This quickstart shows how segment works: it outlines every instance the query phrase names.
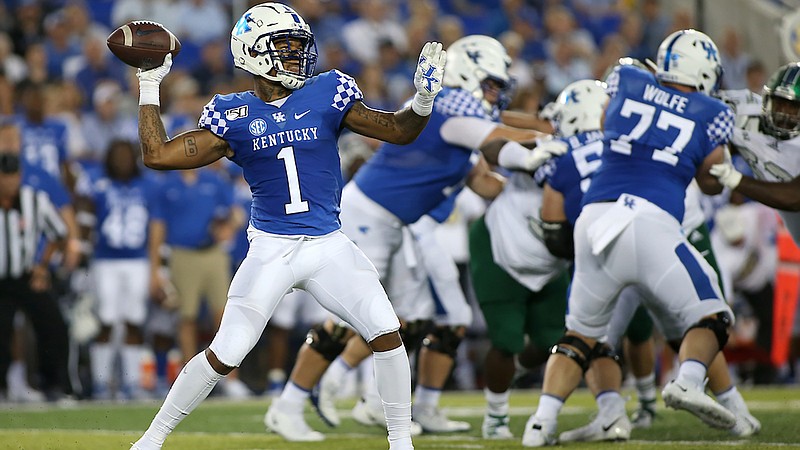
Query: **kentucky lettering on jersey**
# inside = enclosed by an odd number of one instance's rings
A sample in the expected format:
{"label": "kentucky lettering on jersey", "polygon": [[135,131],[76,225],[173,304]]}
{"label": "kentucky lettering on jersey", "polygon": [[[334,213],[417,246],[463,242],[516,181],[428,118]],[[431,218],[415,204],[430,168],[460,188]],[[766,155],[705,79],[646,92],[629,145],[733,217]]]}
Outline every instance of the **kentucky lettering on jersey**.
{"label": "kentucky lettering on jersey", "polygon": [[294,91],[289,97],[267,104],[250,91],[216,96],[206,105],[199,121],[199,127],[208,129],[228,142],[235,153],[231,160],[243,168],[243,172],[253,194],[250,223],[257,229],[273,234],[320,236],[340,229],[339,217],[341,193],[343,185],[337,143],[343,118],[355,102],[363,97],[354,80],[345,74],[333,69],[307,80],[302,88]]}
{"label": "kentucky lettering on jersey", "polygon": [[617,66],[608,79],[608,92],[611,97],[606,112],[604,127],[604,146],[601,166],[595,173],[584,199],[584,204],[617,199],[621,194],[626,193],[644,198],[662,208],[681,222],[684,214],[684,194],[698,167],[715,148],[728,142],[733,131],[734,117],[731,109],[719,100],[698,92],[682,92],[660,84],[653,74],[633,66]]}
{"label": "kentucky lettering on jersey", "polygon": [[443,202],[446,197],[456,194],[465,185],[465,178],[479,160],[480,155],[475,150],[448,143],[442,137],[440,131],[446,120],[452,117],[467,116],[489,119],[479,100],[464,89],[444,88],[435,99],[433,111],[426,127],[413,143],[408,145],[382,144],[374,156],[367,161],[355,175],[354,180],[363,193],[407,224],[413,223]]}

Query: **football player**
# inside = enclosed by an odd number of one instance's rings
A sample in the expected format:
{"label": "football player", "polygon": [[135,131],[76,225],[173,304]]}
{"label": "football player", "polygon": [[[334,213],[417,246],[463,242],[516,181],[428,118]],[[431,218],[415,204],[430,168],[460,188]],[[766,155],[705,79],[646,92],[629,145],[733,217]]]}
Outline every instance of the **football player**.
{"label": "football player", "polygon": [[703,393],[707,368],[726,343],[733,316],[718,287],[716,272],[685,239],[680,223],[684,215],[684,194],[693,177],[706,194],[716,194],[723,188],[709,172],[710,166],[721,161],[733,127],[733,112],[723,103],[709,96],[718,89],[721,73],[718,49],[708,36],[695,30],[680,30],[667,37],[659,47],[656,75],[631,65],[616,67],[607,80],[610,99],[605,111],[600,164],[582,201],[583,206],[574,229],[575,273],[569,295],[569,312],[566,319],[567,333],[559,340],[546,367],[543,391],[536,413],[527,421],[522,442],[525,447],[537,447],[554,444],[558,412],[590,366],[598,375],[598,402],[602,411],[611,411],[604,426],[610,429],[625,419],[624,401],[620,395],[621,372],[612,349],[602,341],[619,291],[634,284],[646,292],[645,304],[661,318],[667,334],[683,333],[678,377],[666,386],[662,395],[668,406],[688,410],[713,426],[730,429],[736,423],[735,415]]}
{"label": "football player", "polygon": [[[511,80],[507,70],[511,61],[501,43],[487,36],[471,35],[454,42],[449,49],[443,92],[436,100],[431,123],[414,143],[407,145],[383,144],[370,160],[364,164],[344,189],[342,201],[342,229],[364,251],[380,273],[399,316],[405,321],[404,338],[410,343],[423,340],[415,398],[414,419],[427,431],[462,431],[468,428],[465,424],[448,420],[438,408],[438,399],[464,331],[452,326],[438,326],[427,335],[417,319],[431,319],[430,295],[404,295],[408,287],[392,283],[392,271],[402,269],[394,262],[403,244],[403,227],[413,224],[467,184],[477,193],[486,198],[493,198],[502,190],[504,179],[491,171],[477,148],[499,137],[523,141],[536,139],[542,133],[505,126],[499,123],[499,114],[505,105]],[[309,392],[317,383],[326,369],[348,345],[348,351],[357,352],[356,344],[346,343],[348,335],[330,323],[313,331],[300,352],[289,383],[278,402],[299,402],[299,392]],[[498,156],[501,166],[534,170],[554,154],[565,150],[565,146],[540,145],[533,150],[519,146],[508,147]],[[377,408],[371,406],[368,423],[384,423]],[[350,368],[365,356],[362,350],[358,355],[348,354],[346,358]],[[301,421],[303,416],[297,413],[292,422]],[[363,403],[358,403],[356,411],[363,409]]]}
{"label": "football player", "polygon": [[[601,141],[602,137],[600,120],[604,103],[599,93],[594,94],[596,101],[575,101],[580,99],[593,100],[592,92],[601,89],[601,83],[593,80],[584,80],[567,87],[559,98],[557,121],[558,135],[572,146],[564,156],[551,160],[542,170],[547,176],[544,190],[542,216],[545,239],[551,251],[571,259],[573,255],[572,229],[580,211],[581,200],[591,181],[590,176],[600,167]],[[623,336],[629,341],[628,362],[636,379],[636,387],[640,406],[629,421],[622,411],[601,411],[590,425],[562,433],[559,437],[559,442],[610,440],[623,440],[630,436],[631,427],[649,427],[655,413],[656,390],[655,379],[655,351],[651,340],[653,321],[641,304],[642,291],[634,285],[622,290],[609,323],[606,340],[617,354],[621,353]],[[719,402],[736,414],[737,424],[729,431],[738,436],[748,436],[760,430],[760,423],[749,412],[740,394],[731,381],[723,354],[719,353],[709,368],[709,387]],[[687,231],[687,239],[718,273],[717,267],[700,203],[700,190],[693,181],[686,191],[685,205],[686,209],[682,225]],[[587,372],[587,384],[593,389],[597,383],[595,369]],[[677,334],[667,337],[671,344],[678,345],[682,334],[679,330]],[[619,418],[613,427],[602,427],[610,422],[609,417]],[[607,402],[597,402],[606,407]]]}
{"label": "football player", "polygon": [[[414,79],[417,94],[407,107],[393,113],[371,109],[364,104],[361,92],[352,78],[336,69],[313,76],[317,56],[314,36],[308,24],[291,7],[278,3],[262,3],[247,10],[233,28],[230,42],[235,65],[253,74],[255,90],[216,96],[203,108],[198,127],[168,140],[159,113],[159,85],[172,66],[169,54],[161,67],[139,72],[140,88],[139,130],[144,161],[148,167],[165,170],[199,168],[225,157],[241,166],[253,192],[249,250],[232,281],[219,330],[209,346],[185,365],[147,431],[132,447],[136,449],[159,449],[168,435],[208,394],[220,379],[237,367],[259,339],[275,307],[285,294],[296,288],[306,290],[329,311],[348,322],[368,342],[374,353],[376,379],[383,402],[390,449],[411,449],[411,382],[408,358],[398,331],[400,326],[373,265],[341,231],[338,214],[342,185],[337,139],[343,128],[374,138],[398,144],[409,144],[424,130],[440,89],[446,55],[439,43],[427,43],[422,50]],[[322,435],[307,429],[304,440],[322,440]]]}
{"label": "football player", "polygon": [[[800,244],[800,155],[800,86],[800,62],[794,62],[781,67],[771,75],[763,91],[763,107],[761,97],[746,90],[724,92],[722,98],[734,105],[737,115],[737,126],[732,137],[732,146],[747,162],[756,178],[742,175],[729,160],[712,168],[712,174],[718,177],[722,184],[752,199],[776,209],[795,242]],[[752,114],[759,110],[762,114]]]}
{"label": "football player", "polygon": [[[101,328],[90,348],[93,383],[93,399],[111,399],[116,355],[119,350],[123,378],[119,384],[123,398],[142,398],[145,394],[140,388],[143,330],[149,296],[150,274],[150,263],[148,259],[148,239],[155,199],[154,179],[144,176],[138,165],[138,150],[128,141],[115,140],[106,150],[104,175],[96,180],[81,179],[76,186],[77,200],[76,205],[82,217],[88,214],[94,216],[94,226],[81,228],[84,236],[92,236],[94,245],[90,268]],[[117,324],[124,326],[125,338],[120,350],[111,342],[112,329]]]}

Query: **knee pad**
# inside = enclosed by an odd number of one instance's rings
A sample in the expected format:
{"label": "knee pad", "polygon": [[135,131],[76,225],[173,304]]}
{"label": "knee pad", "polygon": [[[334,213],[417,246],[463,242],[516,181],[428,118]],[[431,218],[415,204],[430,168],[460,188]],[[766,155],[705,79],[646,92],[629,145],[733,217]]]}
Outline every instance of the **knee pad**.
{"label": "knee pad", "polygon": [[420,321],[408,322],[402,325],[400,329],[400,334],[404,345],[409,353],[419,349],[420,345],[432,326],[432,322],[428,320],[418,320]]}
{"label": "knee pad", "polygon": [[431,334],[437,339],[431,339],[427,336],[422,340],[422,345],[430,350],[447,355],[455,360],[457,349],[462,339],[456,333],[457,327],[436,326]]}
{"label": "knee pad", "polygon": [[333,333],[329,333],[322,324],[310,328],[308,333],[305,342],[310,347],[319,353],[328,361],[333,362],[344,350],[348,337],[348,333],[346,328],[338,325],[334,325]]}
{"label": "knee pad", "polygon": [[707,328],[714,332],[716,338],[719,346],[719,350],[723,349],[727,342],[729,337],[728,332],[728,328],[730,327],[731,323],[730,317],[725,313],[719,313],[713,318],[705,318],[689,328],[686,333],[695,328]]}
{"label": "knee pad", "polygon": [[584,373],[588,370],[590,359],[592,355],[592,349],[581,339],[576,336],[570,335],[564,335],[559,340],[550,350],[551,355],[554,354],[561,354],[573,360],[581,368]]}
{"label": "knee pad", "polygon": [[594,347],[591,352],[590,357],[590,361],[601,358],[609,358],[616,362],[624,374],[624,369],[621,358],[619,356],[607,343],[602,343],[598,342]]}

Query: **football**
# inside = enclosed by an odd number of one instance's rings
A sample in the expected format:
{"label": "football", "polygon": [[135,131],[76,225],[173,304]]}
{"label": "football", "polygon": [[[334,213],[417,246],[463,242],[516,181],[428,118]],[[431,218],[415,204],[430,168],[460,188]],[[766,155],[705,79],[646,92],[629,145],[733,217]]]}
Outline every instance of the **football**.
{"label": "football", "polygon": [[165,56],[170,52],[174,58],[179,52],[182,46],[176,36],[159,23],[148,21],[132,21],[121,26],[112,32],[107,39],[107,44],[110,50],[115,56],[128,65],[146,70],[157,67],[163,63]]}

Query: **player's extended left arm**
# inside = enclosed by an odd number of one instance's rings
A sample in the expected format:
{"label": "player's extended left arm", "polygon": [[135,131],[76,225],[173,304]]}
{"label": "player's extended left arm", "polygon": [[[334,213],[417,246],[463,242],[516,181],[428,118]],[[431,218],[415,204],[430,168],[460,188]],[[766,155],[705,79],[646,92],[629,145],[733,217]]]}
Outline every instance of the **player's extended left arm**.
{"label": "player's extended left arm", "polygon": [[425,127],[431,114],[435,97],[441,91],[446,59],[446,53],[443,49],[441,43],[433,42],[427,42],[422,50],[414,77],[414,84],[417,91],[410,105],[396,112],[386,112],[370,108],[360,101],[356,102],[344,118],[343,125],[350,130],[359,134],[391,143],[403,145],[409,144],[415,140]]}
{"label": "player's extended left arm", "polygon": [[185,132],[169,140],[160,115],[160,83],[169,72],[172,64],[172,57],[169,53],[161,66],[145,71],[140,69],[138,73],[140,93],[138,119],[138,128],[143,161],[146,166],[157,170],[190,169],[205,166],[225,156],[232,156],[232,151],[225,141],[208,130],[198,129]]}
{"label": "player's extended left arm", "polygon": [[551,158],[564,154],[567,150],[567,144],[560,140],[544,139],[533,141],[518,142],[507,138],[499,138],[485,141],[480,147],[482,153],[490,163],[498,165],[508,169],[533,172]]}
{"label": "player's extended left arm", "polygon": [[726,155],[724,161],[711,167],[710,173],[716,177],[721,184],[751,199],[773,208],[786,211],[800,211],[800,176],[785,182],[769,182],[760,180],[741,174],[732,163],[726,149]]}

